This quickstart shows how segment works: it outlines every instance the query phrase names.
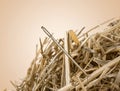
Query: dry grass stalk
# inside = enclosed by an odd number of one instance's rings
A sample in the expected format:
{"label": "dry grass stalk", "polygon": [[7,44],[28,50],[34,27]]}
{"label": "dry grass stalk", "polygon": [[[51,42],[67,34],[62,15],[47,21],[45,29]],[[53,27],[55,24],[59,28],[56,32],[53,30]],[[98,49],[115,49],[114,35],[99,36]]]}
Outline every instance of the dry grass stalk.
{"label": "dry grass stalk", "polygon": [[[65,55],[65,76],[66,82],[65,82],[67,86],[70,82],[70,62],[68,56]],[[65,36],[64,44],[64,48],[69,54],[69,35],[66,31]]]}

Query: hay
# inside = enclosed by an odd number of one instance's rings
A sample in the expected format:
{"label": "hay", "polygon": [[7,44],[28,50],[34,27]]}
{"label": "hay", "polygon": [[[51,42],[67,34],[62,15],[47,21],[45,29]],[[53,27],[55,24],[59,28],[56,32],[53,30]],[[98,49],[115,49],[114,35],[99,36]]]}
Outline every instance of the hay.
{"label": "hay", "polygon": [[[98,25],[87,32],[83,34],[80,33],[85,29],[83,28],[82,27],[81,31],[75,32],[71,30],[66,33],[64,38],[57,39],[57,40],[50,34],[46,28],[42,27],[43,30],[49,37],[44,38],[43,43],[40,38],[40,47],[36,46],[36,55],[31,64],[29,70],[28,68],[27,74],[23,81],[18,84],[11,82],[17,91],[109,91],[107,90],[114,91],[120,91],[120,40],[120,20],[118,19],[112,22],[108,21],[107,20],[108,27],[107,25],[103,32],[101,32],[90,35],[89,34],[92,30],[96,29],[100,25]],[[101,24],[102,25],[106,24],[106,22]]]}

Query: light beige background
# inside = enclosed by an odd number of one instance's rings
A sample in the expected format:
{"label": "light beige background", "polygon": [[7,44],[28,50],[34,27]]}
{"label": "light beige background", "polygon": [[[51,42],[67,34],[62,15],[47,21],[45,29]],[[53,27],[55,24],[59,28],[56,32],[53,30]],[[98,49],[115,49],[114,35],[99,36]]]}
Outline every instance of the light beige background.
{"label": "light beige background", "polygon": [[44,37],[45,35],[41,29],[39,27],[43,25],[53,33],[54,33],[55,37],[59,37],[63,36],[63,35],[66,30],[73,29],[80,29],[84,26],[87,27],[86,30],[104,21],[114,17],[118,17],[120,14],[120,0],[0,0],[0,91],[1,91],[5,88],[9,89],[13,88],[9,81],[11,80],[13,81],[17,81],[23,78],[26,74],[27,69],[29,66],[31,62],[34,57],[36,44],[38,43],[39,37]]}

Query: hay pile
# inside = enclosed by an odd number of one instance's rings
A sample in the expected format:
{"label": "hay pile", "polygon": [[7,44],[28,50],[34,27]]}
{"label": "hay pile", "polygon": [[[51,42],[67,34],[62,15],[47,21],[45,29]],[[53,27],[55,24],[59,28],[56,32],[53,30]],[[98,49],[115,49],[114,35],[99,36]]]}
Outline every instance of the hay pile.
{"label": "hay pile", "polygon": [[84,28],[79,32],[75,32],[71,30],[67,32],[65,37],[60,39],[54,40],[53,36],[49,34],[49,33],[43,26],[42,28],[46,33],[49,37],[45,38],[42,43],[41,38],[40,41],[40,47],[36,46],[36,55],[31,64],[29,70],[28,68],[27,74],[23,81],[18,84],[13,84],[15,83],[11,82],[14,86],[16,90],[17,91],[120,91],[120,39],[120,20],[116,20],[108,24],[107,28],[102,32],[89,35],[89,33],[91,30],[83,34],[81,34],[81,32]]}

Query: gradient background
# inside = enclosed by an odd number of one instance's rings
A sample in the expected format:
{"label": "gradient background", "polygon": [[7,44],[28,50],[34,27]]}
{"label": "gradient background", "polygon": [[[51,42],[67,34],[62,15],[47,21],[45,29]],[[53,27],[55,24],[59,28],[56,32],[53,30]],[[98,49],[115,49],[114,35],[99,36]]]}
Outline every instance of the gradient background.
{"label": "gradient background", "polygon": [[17,81],[23,78],[26,74],[27,69],[35,55],[35,49],[36,45],[39,41],[39,37],[43,38],[45,35],[41,29],[40,30],[40,26],[44,25],[47,29],[54,33],[55,37],[59,37],[63,36],[65,31],[71,29],[76,29],[74,30],[80,29],[84,26],[87,27],[86,30],[102,22],[111,18],[120,16],[120,0],[0,0],[0,91],[1,91],[5,88],[11,89],[13,88],[9,81],[11,80],[13,81]]}

